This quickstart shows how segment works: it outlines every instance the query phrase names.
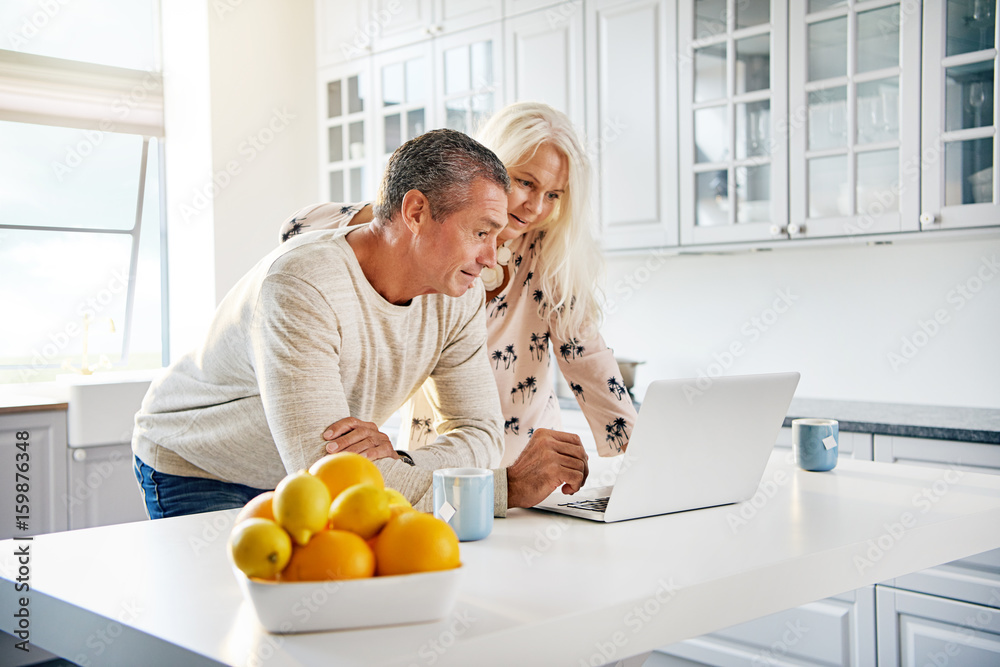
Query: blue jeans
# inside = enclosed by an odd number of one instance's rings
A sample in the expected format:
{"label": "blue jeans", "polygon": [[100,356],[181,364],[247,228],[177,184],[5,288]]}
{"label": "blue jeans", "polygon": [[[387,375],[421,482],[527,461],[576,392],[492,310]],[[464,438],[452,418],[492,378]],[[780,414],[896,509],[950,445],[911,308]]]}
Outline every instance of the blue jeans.
{"label": "blue jeans", "polygon": [[134,457],[134,472],[142,493],[147,513],[151,519],[179,516],[242,507],[251,499],[270,489],[258,489],[243,485],[202,478],[180,476],[163,473],[155,470],[141,461],[138,457]]}

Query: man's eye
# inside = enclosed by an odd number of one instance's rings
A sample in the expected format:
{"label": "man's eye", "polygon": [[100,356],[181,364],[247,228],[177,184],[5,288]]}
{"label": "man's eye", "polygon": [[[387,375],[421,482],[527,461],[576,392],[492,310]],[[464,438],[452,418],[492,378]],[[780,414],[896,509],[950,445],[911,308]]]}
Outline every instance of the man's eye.
{"label": "man's eye", "polygon": [[521,180],[521,185],[525,187],[529,187],[532,185],[531,182],[532,181],[525,180]]}

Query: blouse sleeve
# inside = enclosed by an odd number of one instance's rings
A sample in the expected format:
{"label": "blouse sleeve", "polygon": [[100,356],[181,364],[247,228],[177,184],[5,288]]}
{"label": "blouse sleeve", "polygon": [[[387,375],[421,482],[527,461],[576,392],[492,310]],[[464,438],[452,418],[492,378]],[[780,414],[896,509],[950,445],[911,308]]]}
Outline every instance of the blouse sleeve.
{"label": "blouse sleeve", "polygon": [[613,456],[622,452],[629,439],[637,414],[625,386],[612,350],[606,344],[600,334],[582,343],[578,339],[560,340],[552,336],[554,352],[561,371],[569,385],[589,424],[601,456]]}
{"label": "blouse sleeve", "polygon": [[362,202],[353,204],[335,203],[327,203],[313,204],[301,209],[290,216],[281,224],[279,234],[281,243],[285,242],[298,234],[309,231],[340,228],[348,225],[357,213],[361,211],[369,202]]}

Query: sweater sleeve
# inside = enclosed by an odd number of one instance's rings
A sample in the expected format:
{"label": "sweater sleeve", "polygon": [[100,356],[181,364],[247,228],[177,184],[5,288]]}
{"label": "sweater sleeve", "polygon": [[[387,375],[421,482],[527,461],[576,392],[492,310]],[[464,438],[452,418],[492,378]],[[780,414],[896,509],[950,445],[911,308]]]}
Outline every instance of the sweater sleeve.
{"label": "sweater sleeve", "polygon": [[629,439],[637,414],[625,386],[612,350],[606,344],[599,334],[582,343],[575,338],[567,341],[561,340],[553,335],[553,346],[560,370],[568,383],[589,424],[601,456],[613,456],[622,452]]}
{"label": "sweater sleeve", "polygon": [[503,455],[503,438],[500,403],[487,354],[487,340],[482,285],[476,287],[480,292],[479,306],[464,322],[460,322],[446,340],[437,363],[425,384],[427,396],[437,420],[437,437],[431,444],[409,452],[417,466],[432,469],[463,466],[490,468],[498,466]]}
{"label": "sweater sleeve", "polygon": [[264,280],[250,325],[249,339],[250,353],[268,425],[286,472],[291,473],[308,467],[326,453],[322,432],[332,423],[350,414],[339,370],[341,343],[336,314],[318,290],[303,280],[284,274],[273,274]]}

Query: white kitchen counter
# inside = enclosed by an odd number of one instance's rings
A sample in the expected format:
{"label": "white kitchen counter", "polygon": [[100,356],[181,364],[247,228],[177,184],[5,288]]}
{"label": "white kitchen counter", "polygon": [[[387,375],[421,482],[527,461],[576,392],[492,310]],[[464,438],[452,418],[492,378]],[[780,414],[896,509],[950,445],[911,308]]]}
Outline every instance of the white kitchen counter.
{"label": "white kitchen counter", "polygon": [[281,636],[264,633],[241,594],[227,560],[225,544],[235,511],[45,535],[28,542],[0,542],[0,628],[12,633],[18,595],[12,591],[19,567],[13,555],[18,545],[31,545],[31,642],[81,664],[380,665],[597,665],[904,574],[1000,547],[1000,477],[967,472],[844,460],[830,473],[806,473],[795,468],[784,451],[773,453],[757,497],[748,503],[605,525],[527,510],[513,510],[485,541],[461,545],[465,568],[462,591],[452,616],[442,622],[391,628]]}

